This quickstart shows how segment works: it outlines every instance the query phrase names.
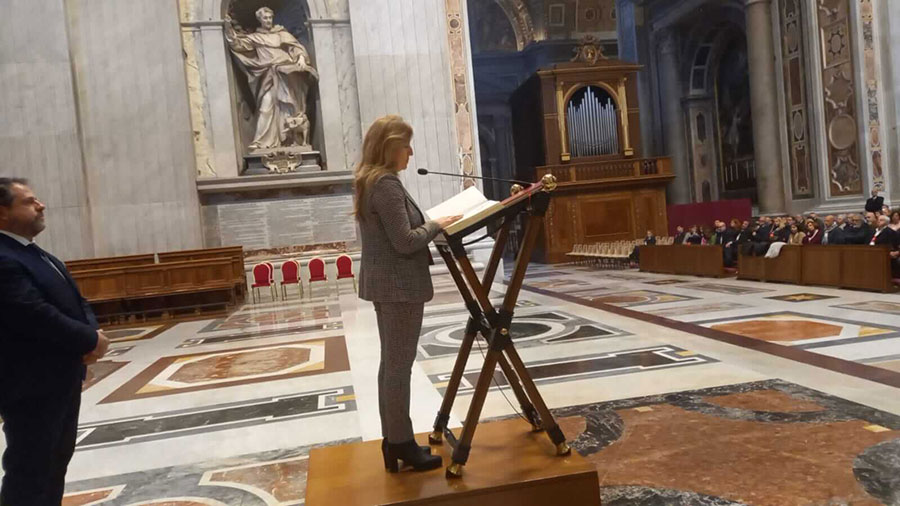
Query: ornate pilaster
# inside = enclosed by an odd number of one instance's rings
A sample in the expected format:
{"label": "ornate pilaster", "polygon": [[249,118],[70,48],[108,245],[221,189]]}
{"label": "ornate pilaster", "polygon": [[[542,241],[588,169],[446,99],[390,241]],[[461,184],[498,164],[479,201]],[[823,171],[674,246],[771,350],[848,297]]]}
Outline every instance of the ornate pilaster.
{"label": "ornate pilaster", "polygon": [[825,126],[827,141],[827,173],[831,196],[857,196],[863,193],[858,136],[859,119],[855,100],[856,92],[853,64],[853,38],[851,33],[849,0],[817,0],[819,29],[822,46],[821,68],[824,93]]}
{"label": "ornate pilaster", "polygon": [[748,51],[755,158],[757,170],[757,186],[760,213],[765,214],[781,213],[785,211],[785,201],[780,137],[781,123],[777,103],[773,98],[777,95],[777,81],[775,63],[775,50],[772,21],[772,10],[771,0],[746,0],[746,8]]}
{"label": "ornate pilaster", "polygon": [[804,24],[806,13],[800,0],[781,0],[779,16],[782,34],[782,50],[785,99],[786,123],[788,127],[788,140],[791,188],[791,195],[794,199],[803,198],[810,198],[814,196],[814,188],[812,176],[813,158],[809,136],[810,129],[809,125],[810,111],[807,89],[806,67],[807,55],[804,33]]}
{"label": "ornate pilaster", "polygon": [[875,41],[878,40],[877,25],[874,21],[876,7],[872,0],[860,0],[860,9],[862,30],[864,46],[864,69],[868,118],[868,149],[872,164],[872,187],[881,191],[885,190],[886,183],[884,171],[883,148],[881,141],[883,135],[881,119],[882,115],[881,92],[879,84],[881,80],[877,47]]}
{"label": "ornate pilaster", "polygon": [[[470,94],[469,55],[468,36],[465,29],[462,7],[462,0],[445,0],[447,20],[448,40],[450,51],[450,62],[452,81],[452,92],[455,109],[454,113],[459,149],[458,155],[461,173],[467,175],[475,175],[476,162],[475,157],[474,140],[476,136],[475,129],[474,101]],[[466,188],[475,185],[475,180],[466,178],[463,183]]]}

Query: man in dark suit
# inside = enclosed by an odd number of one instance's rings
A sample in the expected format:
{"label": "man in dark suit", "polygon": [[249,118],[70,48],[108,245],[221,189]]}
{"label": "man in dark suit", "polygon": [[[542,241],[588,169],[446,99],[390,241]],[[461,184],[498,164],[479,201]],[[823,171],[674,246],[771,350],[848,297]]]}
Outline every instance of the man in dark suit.
{"label": "man in dark suit", "polygon": [[824,221],[825,227],[823,230],[822,245],[838,245],[844,243],[844,231],[838,225],[834,216],[832,215],[826,216]]}
{"label": "man in dark suit", "polygon": [[862,217],[857,214],[853,214],[848,217],[849,224],[844,231],[844,244],[868,244],[871,237],[874,232],[862,221]]}
{"label": "man in dark suit", "polygon": [[888,226],[890,221],[889,217],[880,214],[877,219],[877,225],[868,244],[871,245],[889,245],[893,251],[898,245],[898,234]]}
{"label": "man in dark suit", "polygon": [[102,358],[110,342],[98,327],[94,314],[79,292],[63,263],[34,244],[33,238],[44,229],[44,207],[23,179],[0,178],[0,330],[0,412],[7,445],[2,462],[5,473],[0,491],[0,506],[58,506],[62,500],[66,470],[74,451],[82,385],[88,364]]}
{"label": "man in dark suit", "polygon": [[873,212],[873,213],[881,211],[884,203],[884,198],[878,195],[878,189],[873,189],[871,198],[867,199],[865,206],[865,210],[868,212]]}
{"label": "man in dark suit", "polygon": [[684,243],[686,237],[686,233],[681,225],[676,227],[676,235],[674,239],[673,244],[679,245]]}
{"label": "man in dark suit", "polygon": [[767,251],[771,241],[770,236],[774,228],[772,222],[771,218],[767,216],[764,216],[759,219],[759,226],[752,236],[752,245],[750,250],[754,256],[763,256]]}

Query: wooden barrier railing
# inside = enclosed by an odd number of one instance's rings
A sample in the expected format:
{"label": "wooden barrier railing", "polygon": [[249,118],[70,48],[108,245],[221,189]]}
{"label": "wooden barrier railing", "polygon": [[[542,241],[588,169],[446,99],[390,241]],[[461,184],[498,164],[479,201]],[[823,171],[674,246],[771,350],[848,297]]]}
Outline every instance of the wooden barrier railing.
{"label": "wooden barrier railing", "polygon": [[207,249],[179,251],[160,253],[158,255],[160,263],[221,258],[230,258],[232,262],[232,271],[235,283],[239,290],[238,295],[241,300],[244,300],[246,293],[246,279],[244,261],[243,247],[239,246],[235,247],[224,247]]}
{"label": "wooden barrier railing", "polygon": [[[170,318],[182,313],[195,314],[213,310],[224,310],[244,300],[246,287],[242,247],[165,253],[159,254],[160,263],[136,263],[139,257],[154,259],[153,254],[80,261],[71,272],[83,295],[91,304],[101,322],[116,323],[135,318]],[[101,268],[83,269],[87,265],[102,266]]]}
{"label": "wooden barrier railing", "polygon": [[639,257],[639,267],[641,271],[671,274],[692,275],[708,277],[721,277],[725,275],[725,270],[723,260],[723,251],[721,246],[682,245],[650,246],[640,246]]}
{"label": "wooden barrier railing", "polygon": [[894,291],[889,253],[889,249],[884,246],[846,245],[834,245],[822,246],[814,245],[794,246],[788,245],[783,247],[778,257],[770,259],[743,255],[739,256],[738,278],[763,281],[785,282],[795,284],[824,286],[886,292]]}
{"label": "wooden barrier railing", "polygon": [[142,265],[154,264],[156,260],[154,254],[142,254],[140,255],[134,255],[114,257],[76,260],[66,262],[67,269],[71,272],[99,269],[123,267]]}

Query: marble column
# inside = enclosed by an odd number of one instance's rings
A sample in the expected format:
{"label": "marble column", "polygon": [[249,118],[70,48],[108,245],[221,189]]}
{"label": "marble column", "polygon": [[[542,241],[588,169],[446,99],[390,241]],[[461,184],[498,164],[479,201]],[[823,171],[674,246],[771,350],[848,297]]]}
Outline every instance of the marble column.
{"label": "marble column", "polygon": [[662,116],[664,139],[664,149],[662,154],[671,157],[673,171],[676,177],[668,189],[668,204],[682,204],[692,202],[690,167],[688,163],[684,114],[682,106],[682,86],[679,69],[679,46],[677,33],[670,30],[663,33],[659,48],[659,64],[660,72],[659,85],[662,104]]}
{"label": "marble column", "polygon": [[781,120],[776,99],[778,89],[776,69],[771,0],[746,0],[746,9],[749,69],[751,93],[751,112],[752,116],[759,210],[760,214],[776,214],[785,212],[785,197],[781,147]]}

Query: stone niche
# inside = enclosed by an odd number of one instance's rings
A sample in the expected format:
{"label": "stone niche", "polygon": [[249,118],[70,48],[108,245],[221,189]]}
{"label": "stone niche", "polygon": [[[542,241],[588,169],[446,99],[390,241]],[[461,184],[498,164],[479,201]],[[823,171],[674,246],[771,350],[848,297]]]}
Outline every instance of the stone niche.
{"label": "stone niche", "polygon": [[[197,185],[200,201],[205,247],[242,245],[250,257],[299,254],[310,251],[351,250],[358,246],[355,222],[352,216],[352,167],[358,158],[362,138],[353,46],[346,0],[311,2],[304,0],[179,0],[198,174]],[[259,118],[261,97],[259,85],[266,85],[266,79],[281,84],[300,83],[301,87],[279,121],[272,122],[269,136],[260,135]],[[282,53],[278,57],[279,68],[287,57],[290,70],[280,69],[280,74],[265,76],[268,50],[256,51],[266,37],[275,40]],[[272,11],[267,21],[256,14],[264,6]],[[279,142],[258,142],[263,138]]]}
{"label": "stone niche", "polygon": [[234,102],[242,159],[242,175],[278,174],[321,170],[321,147],[324,143],[321,125],[322,111],[319,99],[319,75],[315,61],[315,50],[309,28],[309,14],[306,2],[301,0],[233,0],[228,7],[223,24],[225,41],[229,47]]}

